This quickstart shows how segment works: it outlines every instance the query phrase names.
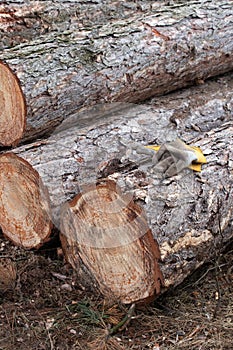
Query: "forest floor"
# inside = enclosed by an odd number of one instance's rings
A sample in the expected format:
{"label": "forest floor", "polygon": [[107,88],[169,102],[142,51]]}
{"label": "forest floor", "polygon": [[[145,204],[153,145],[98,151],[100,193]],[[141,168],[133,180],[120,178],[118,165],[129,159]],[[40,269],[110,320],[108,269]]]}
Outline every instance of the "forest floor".
{"label": "forest floor", "polygon": [[0,295],[0,349],[9,350],[67,350],[79,349],[112,350],[146,349],[157,350],[197,350],[232,350],[233,335],[233,244],[226,251],[208,264],[203,266],[179,286],[162,295],[150,305],[137,308],[121,329],[119,326],[129,310],[129,306],[120,305],[113,301],[106,301],[99,295],[95,295],[82,285],[73,271],[64,263],[63,258],[59,253],[59,248],[44,248],[37,252],[23,250],[12,245],[0,235],[0,247],[1,255],[10,255],[17,262],[18,276],[16,285],[14,289]]}

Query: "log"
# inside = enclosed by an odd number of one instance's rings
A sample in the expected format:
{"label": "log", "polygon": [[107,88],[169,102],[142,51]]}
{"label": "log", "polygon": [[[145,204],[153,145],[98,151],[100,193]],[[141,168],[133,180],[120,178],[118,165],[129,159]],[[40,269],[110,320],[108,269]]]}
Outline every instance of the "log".
{"label": "log", "polygon": [[25,129],[26,123],[26,104],[22,90],[19,82],[17,78],[8,66],[0,62],[0,108],[1,112],[0,127],[0,145],[7,146],[16,146],[22,137]]}
{"label": "log", "polygon": [[67,260],[75,270],[80,270],[81,265],[85,267],[105,298],[114,298],[124,303],[144,302],[149,301],[159,294],[163,283],[163,277],[158,264],[160,253],[158,244],[154,239],[151,231],[148,225],[146,215],[140,206],[134,202],[132,197],[125,196],[112,180],[102,180],[94,184],[87,185],[84,192],[77,195],[71,202],[64,205],[61,215],[61,237],[62,247]]}
{"label": "log", "polygon": [[27,248],[38,248],[47,241],[51,233],[52,223],[50,217],[50,206],[48,193],[42,182],[38,173],[29,163],[20,157],[13,153],[5,153],[0,155],[0,226],[5,236],[15,244]]}
{"label": "log", "polygon": [[[84,190],[87,183],[94,183],[102,177],[115,180],[123,193],[130,194],[144,208],[150,228],[160,247],[161,253],[161,269],[164,276],[165,290],[180,283],[199,266],[219,254],[232,238],[233,178],[233,156],[232,151],[233,135],[232,118],[233,96],[233,75],[231,74],[198,86],[152,100],[147,105],[117,104],[99,106],[86,113],[80,113],[67,120],[49,138],[16,148],[14,151],[32,164],[39,173],[50,194],[54,223],[59,226],[60,211],[63,204]],[[129,145],[133,141],[142,144],[160,144],[178,137],[189,144],[199,146],[203,151],[207,159],[201,173],[194,173],[188,169],[174,177],[161,181],[149,168],[151,164],[143,163],[142,155],[130,153],[130,147],[125,147],[122,142]],[[85,268],[84,275],[89,276]]]}
{"label": "log", "polygon": [[28,123],[24,141],[35,139],[44,134],[50,132],[63,120],[77,112],[82,108],[98,103],[118,101],[125,102],[139,102],[155,95],[160,95],[204,80],[210,77],[229,71],[233,68],[232,14],[232,1],[221,0],[214,3],[208,0],[170,2],[166,1],[153,2],[149,1],[138,2],[126,1],[95,1],[81,2],[77,0],[63,2],[50,0],[41,2],[36,1],[24,2],[13,1],[0,5],[1,57],[16,73],[22,83],[28,106]]}

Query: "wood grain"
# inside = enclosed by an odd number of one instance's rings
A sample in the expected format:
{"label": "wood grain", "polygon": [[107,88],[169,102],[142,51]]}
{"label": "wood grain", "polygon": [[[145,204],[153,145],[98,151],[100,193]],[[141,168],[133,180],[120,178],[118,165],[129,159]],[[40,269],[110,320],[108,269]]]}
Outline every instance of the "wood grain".
{"label": "wood grain", "polygon": [[6,64],[3,64],[0,60],[0,145],[5,146],[16,146],[22,137],[26,126],[26,104],[25,99],[23,93],[21,89],[20,83],[17,77]]}
{"label": "wood grain", "polygon": [[93,281],[107,298],[119,300],[124,303],[131,303],[151,299],[160,293],[163,277],[158,262],[160,255],[158,244],[155,240],[148,225],[145,213],[142,208],[129,197],[124,195],[114,181],[104,180],[98,182],[94,185],[86,186],[84,191],[64,206],[61,219],[62,245],[67,261],[78,271],[82,268],[89,273]]}
{"label": "wood grain", "polygon": [[5,236],[15,244],[27,248],[39,248],[48,238],[51,232],[52,224],[50,218],[50,210],[49,197],[46,189],[43,184],[37,171],[25,160],[12,153],[0,154],[0,226]]}

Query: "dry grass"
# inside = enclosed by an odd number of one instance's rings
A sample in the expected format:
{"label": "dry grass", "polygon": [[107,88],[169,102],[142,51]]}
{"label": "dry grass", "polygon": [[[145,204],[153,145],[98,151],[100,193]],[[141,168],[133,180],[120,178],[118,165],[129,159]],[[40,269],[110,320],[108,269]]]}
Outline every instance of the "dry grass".
{"label": "dry grass", "polygon": [[54,254],[43,252],[36,254],[32,252],[25,252],[8,245],[8,250],[18,263],[19,278],[15,290],[0,296],[0,349],[9,350],[27,350],[31,349],[46,350],[72,350],[76,349],[91,350],[174,350],[232,350],[233,326],[233,302],[232,293],[233,265],[232,246],[217,260],[205,266],[173,291],[162,296],[154,303],[142,309],[136,309],[129,322],[121,328],[116,327],[124,318],[129,308],[109,302],[104,301],[99,295],[94,295],[82,287],[74,274]]}

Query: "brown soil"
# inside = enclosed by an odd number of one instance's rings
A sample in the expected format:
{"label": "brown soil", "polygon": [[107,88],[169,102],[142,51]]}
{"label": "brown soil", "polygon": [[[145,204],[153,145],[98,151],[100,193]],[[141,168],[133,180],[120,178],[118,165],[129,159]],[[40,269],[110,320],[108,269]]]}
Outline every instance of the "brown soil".
{"label": "brown soil", "polygon": [[233,245],[223,254],[204,266],[177,288],[163,295],[153,303],[146,307],[137,307],[129,322],[124,324],[123,328],[118,327],[130,308],[112,302],[103,300],[100,295],[95,295],[84,287],[80,282],[76,274],[63,262],[63,258],[59,254],[59,248],[46,247],[37,252],[28,251],[15,247],[0,235],[0,256],[11,257],[16,263],[18,272],[16,284],[14,288],[0,295],[0,349],[9,350],[29,350],[33,349],[42,350],[88,349],[107,350],[145,349],[158,350],[186,350],[209,350],[232,349],[233,327],[233,300],[232,296],[233,288]]}

